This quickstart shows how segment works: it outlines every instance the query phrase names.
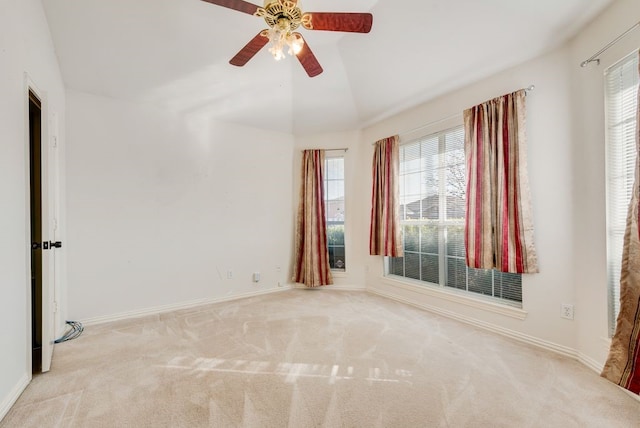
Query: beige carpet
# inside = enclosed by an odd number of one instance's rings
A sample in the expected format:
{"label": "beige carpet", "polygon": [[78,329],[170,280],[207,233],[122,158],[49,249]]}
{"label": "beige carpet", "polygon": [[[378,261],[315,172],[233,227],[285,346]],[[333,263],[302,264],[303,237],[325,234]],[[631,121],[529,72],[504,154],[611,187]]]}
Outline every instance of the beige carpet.
{"label": "beige carpet", "polygon": [[640,403],[578,362],[407,306],[362,292],[341,292],[325,290],[292,290],[286,292],[86,328],[81,338],[56,346],[51,373],[36,377],[1,423],[0,427],[425,427],[640,427]]}

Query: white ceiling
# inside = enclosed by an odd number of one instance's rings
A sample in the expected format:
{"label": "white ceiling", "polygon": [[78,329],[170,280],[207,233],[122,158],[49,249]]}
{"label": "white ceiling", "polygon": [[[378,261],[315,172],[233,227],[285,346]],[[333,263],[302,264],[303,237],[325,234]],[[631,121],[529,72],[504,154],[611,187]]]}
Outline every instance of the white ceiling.
{"label": "white ceiling", "polygon": [[299,0],[303,11],[371,12],[374,18],[370,34],[349,34],[301,30],[324,69],[324,74],[310,79],[294,57],[275,63],[265,47],[242,69],[231,65],[228,60],[266,25],[262,19],[197,0],[43,0],[65,83],[69,88],[119,99],[160,104],[177,112],[203,114],[218,120],[297,134],[355,129],[529,59],[564,42],[613,0]]}

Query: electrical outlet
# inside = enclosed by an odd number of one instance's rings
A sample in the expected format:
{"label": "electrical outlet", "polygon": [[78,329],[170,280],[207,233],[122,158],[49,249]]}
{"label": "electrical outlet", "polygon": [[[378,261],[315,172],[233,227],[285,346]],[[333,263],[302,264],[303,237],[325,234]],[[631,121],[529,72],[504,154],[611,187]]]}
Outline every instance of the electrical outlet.
{"label": "electrical outlet", "polygon": [[232,279],[233,277],[233,271],[231,270],[227,270],[227,279]]}
{"label": "electrical outlet", "polygon": [[574,318],[574,306],[571,304],[562,304],[561,309],[561,317],[566,319],[573,320]]}

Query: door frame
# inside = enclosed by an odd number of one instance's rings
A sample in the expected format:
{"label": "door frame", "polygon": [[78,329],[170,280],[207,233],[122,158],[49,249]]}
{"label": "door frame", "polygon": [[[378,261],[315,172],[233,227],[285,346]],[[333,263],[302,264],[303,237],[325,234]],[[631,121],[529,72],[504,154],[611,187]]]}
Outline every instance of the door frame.
{"label": "door frame", "polygon": [[[51,144],[52,138],[50,126],[50,116],[47,93],[38,87],[27,72],[24,72],[24,89],[23,94],[25,126],[24,138],[25,160],[25,211],[25,219],[27,225],[31,215],[30,202],[30,148],[29,92],[33,93],[40,101],[41,117],[41,168],[42,190],[42,229],[43,241],[52,239],[53,207],[53,200],[56,196],[51,184]],[[55,335],[54,318],[57,310],[55,302],[54,276],[52,250],[42,251],[42,373],[50,370]],[[27,366],[29,370],[29,377],[31,378],[32,357],[31,342],[32,329],[31,290],[31,236],[30,227],[25,227],[26,276],[27,298],[25,303],[27,308],[26,330],[27,344]]]}

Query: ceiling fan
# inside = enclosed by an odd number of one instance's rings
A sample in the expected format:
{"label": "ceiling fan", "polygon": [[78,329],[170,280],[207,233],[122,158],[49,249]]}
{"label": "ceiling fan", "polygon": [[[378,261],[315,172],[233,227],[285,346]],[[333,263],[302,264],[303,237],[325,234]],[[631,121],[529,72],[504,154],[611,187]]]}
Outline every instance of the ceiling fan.
{"label": "ceiling fan", "polygon": [[322,73],[323,69],[301,34],[295,31],[300,25],[309,30],[367,33],[371,30],[373,18],[371,13],[315,12],[309,12],[303,13],[298,6],[298,0],[264,0],[264,8],[243,0],[201,0],[206,2],[263,18],[269,27],[259,33],[230,60],[231,65],[243,66],[261,50],[269,41],[273,44],[269,50],[277,61],[285,57],[283,49],[289,47],[288,54],[296,56],[309,76],[314,77]]}

